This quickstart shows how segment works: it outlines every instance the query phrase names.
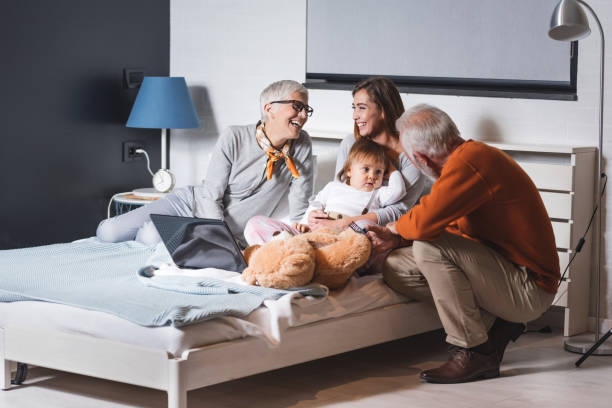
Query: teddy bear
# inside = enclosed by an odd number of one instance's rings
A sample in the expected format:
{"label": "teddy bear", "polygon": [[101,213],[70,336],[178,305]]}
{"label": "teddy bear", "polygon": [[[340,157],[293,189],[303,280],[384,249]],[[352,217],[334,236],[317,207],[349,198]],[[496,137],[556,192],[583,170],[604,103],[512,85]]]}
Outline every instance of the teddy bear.
{"label": "teddy bear", "polygon": [[312,281],[325,285],[330,289],[336,289],[342,287],[356,270],[367,262],[371,252],[371,245],[369,239],[364,235],[348,229],[340,233],[325,229],[320,229],[313,232],[302,234],[282,240],[275,240],[260,246],[250,247],[245,251],[248,267],[242,272],[242,278],[246,283],[275,288],[284,289],[304,285]]}
{"label": "teddy bear", "polygon": [[249,284],[282,289],[287,289],[305,285],[313,279],[315,265],[315,250],[306,238],[298,235],[285,240],[273,240],[261,246],[254,246],[246,248],[244,255],[249,266],[242,271],[242,280]]}
{"label": "teddy bear", "polygon": [[342,287],[356,270],[367,262],[371,253],[371,244],[368,238],[363,234],[357,233],[352,230],[348,229],[338,233],[325,229],[320,229],[316,231],[302,234],[315,249],[316,263],[314,281],[324,285],[331,289],[336,289]]}

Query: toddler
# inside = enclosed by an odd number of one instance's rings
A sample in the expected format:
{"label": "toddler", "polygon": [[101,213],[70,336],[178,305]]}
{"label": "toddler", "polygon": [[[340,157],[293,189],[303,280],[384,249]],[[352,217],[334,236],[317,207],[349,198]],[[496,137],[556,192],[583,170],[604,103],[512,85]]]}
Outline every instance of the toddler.
{"label": "toddler", "polygon": [[[311,211],[322,210],[327,214],[328,219],[339,219],[358,216],[397,202],[405,195],[406,191],[402,176],[392,165],[386,153],[386,148],[366,139],[361,139],[353,145],[341,171],[337,174],[337,179],[327,184],[316,196],[311,202],[301,222],[290,226],[282,222],[261,216],[256,216],[250,219],[245,228],[244,235],[249,245],[262,244],[278,236],[294,235],[316,229],[315,225],[308,225],[308,216]],[[389,174],[388,185],[382,186],[385,174]],[[356,222],[362,228],[370,222],[361,220]]]}

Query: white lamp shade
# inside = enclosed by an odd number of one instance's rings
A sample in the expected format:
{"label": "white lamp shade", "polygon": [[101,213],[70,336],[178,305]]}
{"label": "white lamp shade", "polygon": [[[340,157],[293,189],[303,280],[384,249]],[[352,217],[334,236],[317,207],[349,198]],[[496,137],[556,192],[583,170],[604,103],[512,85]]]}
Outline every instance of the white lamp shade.
{"label": "white lamp shade", "polygon": [[560,41],[575,41],[584,38],[590,34],[590,30],[587,17],[583,9],[576,0],[562,0],[556,7],[551,18],[550,28],[548,34],[552,39]]}

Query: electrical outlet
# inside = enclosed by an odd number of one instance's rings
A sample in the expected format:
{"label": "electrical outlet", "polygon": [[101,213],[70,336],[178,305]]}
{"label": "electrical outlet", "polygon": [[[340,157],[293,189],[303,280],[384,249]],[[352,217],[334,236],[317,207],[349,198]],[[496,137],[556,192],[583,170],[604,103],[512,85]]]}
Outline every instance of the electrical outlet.
{"label": "electrical outlet", "polygon": [[137,154],[136,151],[138,149],[144,149],[144,143],[140,141],[127,141],[123,142],[122,157],[122,162],[128,162],[138,160],[142,160],[145,158],[143,154]]}

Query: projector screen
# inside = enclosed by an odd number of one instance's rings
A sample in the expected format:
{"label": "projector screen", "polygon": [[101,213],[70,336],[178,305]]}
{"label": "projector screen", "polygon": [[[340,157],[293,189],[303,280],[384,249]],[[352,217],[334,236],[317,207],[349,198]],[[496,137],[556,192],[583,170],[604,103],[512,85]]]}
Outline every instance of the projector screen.
{"label": "projector screen", "polygon": [[551,40],[547,34],[552,13],[559,0],[332,0],[308,0],[307,25],[307,83],[316,80],[332,83],[353,82],[369,76],[382,75],[392,78],[398,85],[435,88],[490,90],[507,90],[550,93],[575,93],[575,81],[577,44]]}

